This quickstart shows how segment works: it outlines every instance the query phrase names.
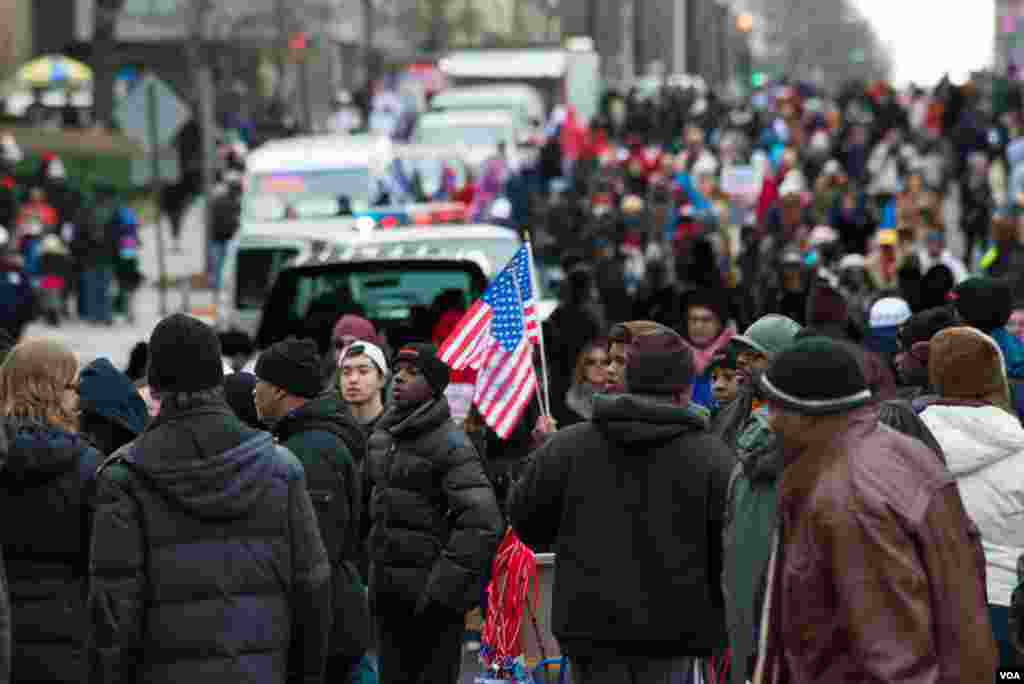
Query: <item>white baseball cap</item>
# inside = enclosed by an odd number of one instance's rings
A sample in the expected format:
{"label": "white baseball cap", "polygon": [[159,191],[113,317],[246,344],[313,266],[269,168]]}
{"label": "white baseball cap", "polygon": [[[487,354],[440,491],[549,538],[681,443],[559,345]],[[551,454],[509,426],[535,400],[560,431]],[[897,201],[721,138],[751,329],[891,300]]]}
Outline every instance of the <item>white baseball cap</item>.
{"label": "white baseball cap", "polygon": [[371,359],[376,365],[382,374],[386,376],[389,371],[388,366],[384,352],[376,345],[369,342],[361,341],[355,341],[343,350],[338,362],[339,369],[345,360],[351,356],[365,355]]}

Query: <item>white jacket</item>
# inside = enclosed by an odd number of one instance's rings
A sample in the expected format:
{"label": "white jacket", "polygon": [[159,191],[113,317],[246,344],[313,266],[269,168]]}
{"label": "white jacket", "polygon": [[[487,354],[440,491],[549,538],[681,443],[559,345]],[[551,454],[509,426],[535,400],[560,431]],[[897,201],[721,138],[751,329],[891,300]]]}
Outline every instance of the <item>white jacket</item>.
{"label": "white jacket", "polygon": [[1017,417],[995,406],[978,407],[934,405],[929,407],[920,415],[944,451],[949,468],[956,480],[967,512],[981,532],[986,561],[988,600],[990,604],[1009,606],[1012,592],[1017,583],[1016,566],[1018,557],[1024,552],[1024,431]]}

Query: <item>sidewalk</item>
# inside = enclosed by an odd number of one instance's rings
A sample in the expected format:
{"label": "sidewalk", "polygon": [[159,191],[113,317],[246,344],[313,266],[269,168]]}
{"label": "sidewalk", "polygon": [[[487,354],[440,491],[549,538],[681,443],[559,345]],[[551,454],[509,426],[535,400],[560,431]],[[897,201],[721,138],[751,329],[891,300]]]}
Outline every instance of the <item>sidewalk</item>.
{"label": "sidewalk", "polygon": [[[136,321],[130,325],[122,319],[117,319],[112,327],[91,325],[76,320],[63,322],[59,328],[52,328],[40,322],[32,323],[26,332],[25,337],[47,337],[61,342],[77,353],[84,364],[98,357],[107,357],[118,367],[124,367],[132,348],[138,342],[147,339],[160,318],[160,297],[158,288],[157,237],[155,225],[146,225],[140,228],[140,266],[146,281],[135,297]],[[167,276],[170,281],[182,280],[203,272],[205,254],[203,237],[201,204],[197,203],[187,212],[182,231],[182,251],[179,255],[171,252],[172,243],[166,221],[164,226],[167,252]],[[205,290],[193,290],[188,297],[190,313],[202,313],[211,309],[213,302],[212,292]],[[180,289],[175,287],[167,290],[167,313],[174,313],[181,310],[183,299]]]}

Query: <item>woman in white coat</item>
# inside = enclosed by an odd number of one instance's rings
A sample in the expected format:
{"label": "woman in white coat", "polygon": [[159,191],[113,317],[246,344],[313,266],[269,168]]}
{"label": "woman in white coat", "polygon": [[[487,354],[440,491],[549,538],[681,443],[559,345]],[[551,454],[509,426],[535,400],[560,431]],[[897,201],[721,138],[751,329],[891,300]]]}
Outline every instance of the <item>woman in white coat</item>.
{"label": "woman in white coat", "polygon": [[929,378],[940,398],[926,408],[921,417],[941,446],[951,472],[956,479],[967,513],[980,530],[985,557],[987,595],[995,638],[1000,647],[1000,667],[1013,667],[1015,656],[1009,642],[1008,618],[1011,594],[1017,582],[1016,570],[1017,560],[1024,551],[1024,429],[1012,408],[1002,352],[991,338],[974,328],[956,327],[940,332],[930,341]]}

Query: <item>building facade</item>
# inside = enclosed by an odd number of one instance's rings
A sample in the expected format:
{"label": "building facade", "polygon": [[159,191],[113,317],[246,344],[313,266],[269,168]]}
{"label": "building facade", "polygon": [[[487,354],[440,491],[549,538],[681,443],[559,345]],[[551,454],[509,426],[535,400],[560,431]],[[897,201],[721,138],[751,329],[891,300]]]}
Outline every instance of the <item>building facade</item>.
{"label": "building facade", "polygon": [[560,5],[562,32],[567,35],[590,35],[603,59],[605,77],[613,81],[628,81],[636,77],[653,73],[688,73],[702,76],[709,85],[721,89],[737,78],[743,65],[749,64],[749,49],[746,36],[737,29],[736,16],[730,5],[719,0],[561,0]]}
{"label": "building facade", "polygon": [[34,54],[33,39],[33,28],[31,6],[24,0],[0,0],[0,79],[5,78],[10,74],[23,62]]}

